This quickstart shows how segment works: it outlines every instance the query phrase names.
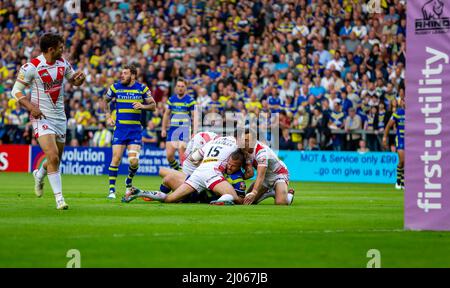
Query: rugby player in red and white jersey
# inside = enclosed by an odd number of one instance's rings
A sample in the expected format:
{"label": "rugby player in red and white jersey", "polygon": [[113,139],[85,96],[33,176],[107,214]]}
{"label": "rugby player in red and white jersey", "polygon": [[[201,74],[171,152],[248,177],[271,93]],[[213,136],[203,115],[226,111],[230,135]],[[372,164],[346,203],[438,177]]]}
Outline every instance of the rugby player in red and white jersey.
{"label": "rugby player in red and white jersey", "polygon": [[183,162],[182,171],[183,172],[172,169],[164,168],[160,168],[159,175],[163,178],[162,183],[159,190],[165,193],[169,193],[171,190],[175,190],[183,183],[187,176],[190,176],[198,166],[198,163],[195,165],[189,157],[191,155],[207,143],[216,139],[220,137],[216,133],[212,132],[199,132],[193,136],[187,145],[184,157],[185,161]]}
{"label": "rugby player in red and white jersey", "polygon": [[253,203],[258,203],[264,199],[271,196],[275,197],[275,204],[280,205],[289,205],[293,202],[294,192],[293,188],[288,191],[289,179],[289,173],[287,167],[284,162],[280,160],[272,149],[259,141],[252,141],[248,138],[254,138],[250,135],[251,131],[246,131],[245,142],[255,143],[252,149],[246,149],[250,156],[253,166],[257,171],[256,181],[250,186],[249,193],[246,194],[244,201],[244,205],[249,205]]}
{"label": "rugby player in red and white jersey", "polygon": [[[38,197],[41,197],[43,193],[43,178],[47,175],[55,197],[57,209],[64,210],[69,208],[65,202],[62,192],[61,175],[59,170],[60,160],[63,152],[66,139],[66,118],[64,108],[64,85],[66,80],[73,85],[78,86],[83,85],[86,76],[81,72],[74,72],[71,66],[62,56],[64,45],[64,40],[61,35],[54,33],[46,33],[40,37],[40,49],[43,54],[23,65],[18,73],[17,80],[12,90],[12,96],[23,106],[30,111],[31,119],[35,135],[41,148],[46,155],[47,161],[37,170],[33,171],[33,175],[35,180],[35,192]],[[30,100],[22,91],[30,85],[32,90]]]}
{"label": "rugby player in red and white jersey", "polygon": [[[211,204],[222,205],[226,205],[236,203],[241,204],[243,199],[238,196],[234,188],[225,178],[223,174],[228,167],[237,165],[240,167],[245,156],[238,147],[237,139],[229,135],[228,137],[221,137],[208,143],[190,155],[190,159],[194,164],[199,163],[198,167],[194,171],[174,192],[167,194],[160,191],[146,191],[145,196],[166,203],[175,203],[180,201],[195,191],[199,193],[207,189],[222,196]],[[236,153],[241,153],[242,157],[230,157]],[[234,158],[241,158],[241,160],[234,160]]]}

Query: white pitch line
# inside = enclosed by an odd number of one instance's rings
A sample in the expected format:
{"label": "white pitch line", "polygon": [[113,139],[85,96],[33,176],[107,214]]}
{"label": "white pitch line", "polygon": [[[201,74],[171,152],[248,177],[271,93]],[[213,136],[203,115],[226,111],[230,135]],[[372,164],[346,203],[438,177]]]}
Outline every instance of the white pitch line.
{"label": "white pitch line", "polygon": [[[371,229],[351,230],[338,229],[334,230],[304,230],[282,231],[255,231],[246,233],[244,232],[230,232],[226,231],[209,233],[202,233],[170,232],[164,232],[142,233],[118,234],[112,234],[112,237],[116,238],[133,237],[174,237],[193,236],[200,237],[204,236],[208,237],[221,235],[222,236],[252,235],[276,235],[274,234],[283,235],[310,234],[319,234],[342,233],[390,233],[413,232],[420,232],[418,231],[410,231],[399,229]],[[83,235],[79,235],[68,237],[72,239],[87,238],[94,238],[100,236],[97,234],[87,234]],[[105,237],[105,235],[100,235],[101,237]]]}

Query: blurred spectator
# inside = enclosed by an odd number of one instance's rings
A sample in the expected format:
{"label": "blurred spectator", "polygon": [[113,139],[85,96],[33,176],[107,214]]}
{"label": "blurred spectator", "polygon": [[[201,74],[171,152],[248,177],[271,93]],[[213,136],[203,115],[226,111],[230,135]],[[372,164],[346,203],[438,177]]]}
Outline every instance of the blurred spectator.
{"label": "blurred spectator", "polygon": [[295,150],[296,148],[295,144],[292,141],[290,135],[289,129],[285,128],[286,129],[282,129],[282,133],[280,138],[279,147],[280,150]]}
{"label": "blurred spectator", "polygon": [[349,115],[346,117],[345,122],[345,128],[347,144],[347,149],[345,150],[352,151],[356,151],[360,138],[361,140],[361,135],[357,133],[354,132],[361,129],[362,129],[362,124],[360,116],[356,114],[356,109],[354,108],[350,108],[349,111]]}
{"label": "blurred spectator", "polygon": [[333,150],[337,151],[341,151],[343,148],[344,143],[344,139],[343,134],[342,134],[338,132],[344,131],[345,121],[345,114],[342,110],[341,101],[340,99],[335,99],[334,103],[334,108],[330,115],[330,118],[328,124],[329,129],[333,132],[335,132],[332,136],[332,138]]}
{"label": "blurred spectator", "polygon": [[371,150],[367,147],[366,146],[366,141],[362,140],[360,140],[358,146],[357,152],[362,153],[368,152]]}
{"label": "blurred spectator", "polygon": [[305,150],[310,151],[319,151],[320,149],[318,143],[317,145],[317,141],[316,138],[312,137],[308,139],[308,144],[305,149]]}
{"label": "blurred spectator", "polygon": [[368,148],[371,151],[380,151],[381,149],[381,142],[379,142],[379,139],[377,135],[378,133],[378,120],[379,122],[378,115],[377,106],[371,106],[370,111],[367,115],[367,120],[365,123],[364,130],[368,132],[366,136]]}
{"label": "blurred spectator", "polygon": [[142,142],[144,143],[144,147],[158,147],[158,136],[155,128],[155,124],[151,121],[148,121],[147,126],[143,131],[142,136]]}
{"label": "blurred spectator", "polygon": [[112,143],[112,139],[113,135],[112,132],[107,129],[106,126],[105,122],[99,122],[98,125],[98,129],[95,133],[92,140],[92,146],[97,147],[110,147]]}
{"label": "blurred spectator", "polygon": [[[293,129],[304,130],[306,129],[309,123],[309,115],[305,110],[302,106],[298,108],[298,112],[295,114],[293,124],[292,122],[292,127]],[[292,140],[294,143],[298,143],[302,145],[304,132],[302,133],[301,133],[296,132],[292,133]]]}

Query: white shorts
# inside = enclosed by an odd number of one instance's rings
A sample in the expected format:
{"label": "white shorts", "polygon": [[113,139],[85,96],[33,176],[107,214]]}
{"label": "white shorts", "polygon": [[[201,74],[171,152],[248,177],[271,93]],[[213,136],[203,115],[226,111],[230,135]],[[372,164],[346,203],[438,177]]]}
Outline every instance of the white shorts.
{"label": "white shorts", "polygon": [[196,170],[197,166],[192,163],[189,159],[186,159],[183,163],[182,168],[182,172],[187,175],[189,176],[190,175]]}
{"label": "white shorts", "polygon": [[211,169],[206,169],[198,168],[186,179],[185,183],[189,185],[193,188],[199,193],[204,190],[208,189],[212,191],[215,186],[220,183],[226,180],[223,175],[220,171],[213,170],[209,167]]}
{"label": "white shorts", "polygon": [[287,183],[285,184],[289,185],[289,174],[285,174],[283,173],[279,174],[273,173],[269,173],[271,174],[266,174],[264,181],[262,185],[270,191],[272,189],[274,189],[276,184],[282,182]]}
{"label": "white shorts", "polygon": [[36,140],[41,136],[45,135],[54,134],[56,135],[56,141],[62,143],[66,143],[66,134],[67,126],[66,119],[62,120],[46,119],[33,119],[32,122],[33,129]]}

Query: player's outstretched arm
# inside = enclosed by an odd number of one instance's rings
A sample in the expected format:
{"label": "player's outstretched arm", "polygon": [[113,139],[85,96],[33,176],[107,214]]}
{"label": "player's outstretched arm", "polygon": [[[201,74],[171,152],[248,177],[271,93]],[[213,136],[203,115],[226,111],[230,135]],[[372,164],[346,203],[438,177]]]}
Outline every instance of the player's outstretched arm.
{"label": "player's outstretched arm", "polygon": [[257,177],[252,191],[245,196],[244,201],[244,205],[248,205],[252,204],[255,199],[258,199],[261,190],[262,184],[264,180],[267,169],[267,166],[259,165],[258,164],[257,171]]}

